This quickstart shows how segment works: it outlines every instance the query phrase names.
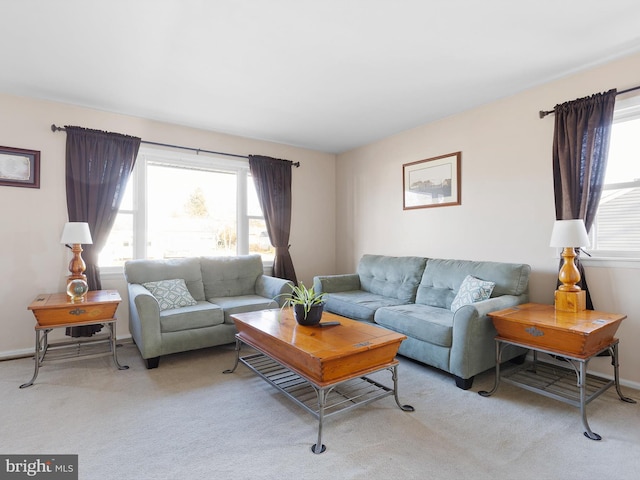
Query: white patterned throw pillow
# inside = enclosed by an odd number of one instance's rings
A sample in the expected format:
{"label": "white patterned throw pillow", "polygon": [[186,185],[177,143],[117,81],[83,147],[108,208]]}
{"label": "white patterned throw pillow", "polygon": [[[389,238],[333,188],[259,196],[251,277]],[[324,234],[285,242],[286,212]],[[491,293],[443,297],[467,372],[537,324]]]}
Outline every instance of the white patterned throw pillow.
{"label": "white patterned throw pillow", "polygon": [[490,298],[490,296],[495,286],[495,282],[485,281],[469,275],[467,275],[463,281],[451,305],[451,311],[454,312],[460,307]]}
{"label": "white patterned throw pillow", "polygon": [[197,301],[190,294],[183,279],[171,279],[159,281],[143,283],[142,285],[154,296],[158,302],[161,311],[188,306],[196,305]]}

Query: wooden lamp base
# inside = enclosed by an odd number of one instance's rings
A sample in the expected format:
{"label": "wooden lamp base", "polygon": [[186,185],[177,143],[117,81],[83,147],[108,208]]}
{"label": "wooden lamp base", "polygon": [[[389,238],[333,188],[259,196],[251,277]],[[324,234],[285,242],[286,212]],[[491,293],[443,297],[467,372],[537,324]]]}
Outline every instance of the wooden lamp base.
{"label": "wooden lamp base", "polygon": [[555,290],[555,309],[557,310],[575,313],[586,310],[586,293],[584,290],[576,291],[569,291]]}

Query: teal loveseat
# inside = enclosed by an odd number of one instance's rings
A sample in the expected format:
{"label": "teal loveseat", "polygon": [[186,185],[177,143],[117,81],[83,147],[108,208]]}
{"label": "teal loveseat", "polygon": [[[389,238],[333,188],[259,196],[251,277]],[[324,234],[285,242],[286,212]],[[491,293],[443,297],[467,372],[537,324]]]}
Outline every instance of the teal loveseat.
{"label": "teal loveseat", "polygon": [[262,261],[259,255],[225,257],[200,257],[160,260],[133,260],[125,262],[125,276],[128,284],[129,304],[129,327],[133,338],[148,368],[157,368],[160,356],[234,342],[236,330],[230,314],[280,307],[276,299],[283,299],[282,294],[291,292],[292,282],[264,275]]}
{"label": "teal loveseat", "polygon": [[[374,323],[407,336],[399,348],[399,354],[450,373],[455,377],[456,385],[463,389],[471,388],[475,375],[495,366],[495,328],[487,313],[527,302],[530,266],[525,264],[412,257],[396,257],[376,255],[363,255],[354,274],[318,276],[314,278],[314,289],[325,293],[325,310],[350,318]],[[501,358],[508,360],[524,355],[527,351],[514,347],[508,347]]]}

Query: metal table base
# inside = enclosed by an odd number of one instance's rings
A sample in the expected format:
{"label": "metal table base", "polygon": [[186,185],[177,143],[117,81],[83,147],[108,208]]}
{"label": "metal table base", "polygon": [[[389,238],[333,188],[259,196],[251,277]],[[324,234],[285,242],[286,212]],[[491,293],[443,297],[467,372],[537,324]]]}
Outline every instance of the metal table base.
{"label": "metal table base", "polygon": [[[520,343],[496,338],[496,368],[495,383],[492,391],[483,391],[477,392],[482,396],[487,397],[493,395],[497,390],[501,380],[528,390],[563,402],[580,408],[585,437],[594,440],[601,440],[601,436],[590,429],[587,419],[586,405],[614,385],[617,393],[622,401],[629,403],[636,403],[636,401],[622,394],[619,382],[618,342],[617,338],[610,344],[587,358],[581,358]],[[533,361],[512,369],[502,375],[500,367],[503,349],[508,345],[515,345],[533,350]],[[588,362],[594,357],[606,351],[611,355],[614,372],[614,380],[608,379],[587,373]],[[569,367],[538,361],[538,352],[550,355],[559,362],[565,361]]]}
{"label": "metal table base", "polygon": [[[117,358],[116,349],[116,319],[108,321],[98,321],[93,323],[106,325],[110,331],[107,336],[103,335],[86,340],[59,342],[53,344],[49,344],[48,339],[48,334],[55,328],[63,328],[74,326],[73,324],[57,325],[49,327],[35,327],[35,339],[34,372],[32,378],[26,383],[22,384],[19,388],[26,388],[32,385],[38,376],[40,368],[49,352],[52,352],[47,358],[48,362],[55,361],[72,360],[82,358],[91,358],[104,356],[108,355],[112,357],[114,364],[119,370],[125,370],[130,367],[120,364]],[[105,344],[106,342],[110,346],[106,349],[100,348],[98,344]]]}
{"label": "metal table base", "polygon": [[[393,395],[397,405],[401,410],[410,412],[415,410],[413,406],[401,404],[398,397],[398,389],[397,362],[391,366],[382,368],[371,373],[388,370],[392,373],[393,388],[384,385],[366,376],[362,376],[325,386],[320,386],[292,371],[275,360],[265,353],[258,353],[246,356],[240,358],[240,352],[242,340],[236,339],[236,357],[234,366],[222,373],[228,374],[234,372],[240,362],[314,416],[318,419],[318,429],[317,442],[311,446],[312,453],[321,454],[326,450],[326,446],[322,443],[323,423],[325,418],[372,402],[385,397]],[[249,346],[259,351],[253,344]]]}

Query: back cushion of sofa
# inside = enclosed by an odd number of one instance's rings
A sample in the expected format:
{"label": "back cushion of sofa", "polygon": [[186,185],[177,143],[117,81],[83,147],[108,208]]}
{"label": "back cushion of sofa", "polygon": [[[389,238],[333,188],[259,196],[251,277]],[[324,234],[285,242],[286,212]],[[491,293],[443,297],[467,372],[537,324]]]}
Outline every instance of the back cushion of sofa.
{"label": "back cushion of sofa", "polygon": [[357,271],[360,278],[361,289],[372,293],[392,298],[396,298],[406,303],[415,301],[416,290],[425,267],[426,259],[421,257],[396,257],[376,255],[363,255],[359,263]]}
{"label": "back cushion of sofa", "polygon": [[255,286],[257,278],[263,274],[263,267],[260,255],[246,255],[242,256],[218,257],[201,257],[200,260],[205,294],[207,299],[218,297],[229,297],[255,294]]}
{"label": "back cushion of sofa", "polygon": [[417,291],[416,303],[448,309],[465,277],[471,275],[482,280],[494,282],[495,286],[491,295],[493,297],[504,295],[520,295],[527,292],[530,269],[530,265],[497,262],[438,259],[429,259]]}
{"label": "back cushion of sofa", "polygon": [[190,293],[195,300],[204,301],[205,297],[199,258],[187,258],[156,260],[130,260],[125,263],[125,276],[128,283],[134,283],[139,284],[164,280],[181,279],[185,280],[186,285]]}

